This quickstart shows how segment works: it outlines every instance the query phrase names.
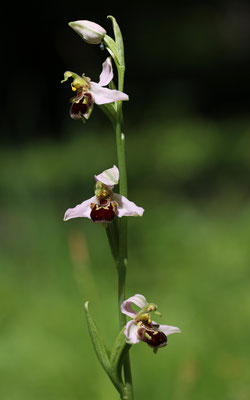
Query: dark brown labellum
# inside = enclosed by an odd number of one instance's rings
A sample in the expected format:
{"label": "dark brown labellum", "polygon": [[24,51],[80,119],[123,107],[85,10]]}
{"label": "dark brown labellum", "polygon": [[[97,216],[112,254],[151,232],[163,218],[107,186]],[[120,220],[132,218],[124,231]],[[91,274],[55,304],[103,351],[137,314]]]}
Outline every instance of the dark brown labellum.
{"label": "dark brown labellum", "polygon": [[86,114],[93,103],[93,98],[91,94],[87,93],[83,94],[80,90],[80,92],[78,92],[77,96],[72,99],[71,98],[72,104],[70,110],[70,114],[71,118],[75,119],[79,119],[83,118],[85,114]]}
{"label": "dark brown labellum", "polygon": [[115,207],[113,203],[109,203],[108,205],[103,205],[93,204],[91,205],[92,209],[90,216],[93,222],[100,223],[107,223],[112,222],[115,216],[116,207]]}
{"label": "dark brown labellum", "polygon": [[167,345],[167,336],[162,332],[157,329],[157,327],[152,324],[142,324],[142,326],[138,329],[137,334],[140,340],[141,340],[145,342],[150,346],[154,348],[158,348],[163,347]]}

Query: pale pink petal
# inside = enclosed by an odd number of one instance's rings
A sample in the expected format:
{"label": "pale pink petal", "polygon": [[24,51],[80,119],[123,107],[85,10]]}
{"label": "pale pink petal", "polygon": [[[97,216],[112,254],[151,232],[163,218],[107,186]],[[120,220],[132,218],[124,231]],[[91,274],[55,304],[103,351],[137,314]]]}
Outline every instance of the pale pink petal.
{"label": "pale pink petal", "polygon": [[124,101],[129,99],[128,95],[124,93],[117,90],[113,90],[106,88],[102,87],[100,84],[91,81],[90,84],[90,91],[92,94],[94,98],[94,102],[99,105],[104,104],[105,104],[120,100],[124,100]]}
{"label": "pale pink petal", "polygon": [[121,311],[122,313],[127,315],[132,318],[134,318],[135,315],[138,314],[138,311],[134,311],[131,307],[131,303],[135,304],[136,305],[141,309],[145,307],[148,303],[146,299],[143,295],[137,294],[133,296],[124,301],[121,306]]}
{"label": "pale pink petal", "polygon": [[158,329],[160,330],[158,331],[161,331],[167,336],[174,333],[181,333],[181,330],[177,327],[166,325],[159,325]]}
{"label": "pale pink petal", "polygon": [[64,221],[66,221],[73,218],[83,217],[91,219],[90,218],[91,209],[90,204],[92,203],[96,203],[96,196],[93,196],[93,197],[85,201],[73,208],[68,209],[65,213],[64,217]]}
{"label": "pale pink petal", "polygon": [[141,207],[139,207],[134,203],[130,201],[125,197],[119,194],[114,193],[112,197],[118,204],[118,214],[117,212],[118,217],[129,216],[142,216],[144,212],[144,209]]}
{"label": "pale pink petal", "polygon": [[103,64],[102,65],[102,71],[100,75],[98,84],[102,86],[104,86],[108,85],[113,78],[113,72],[112,65],[110,57],[107,57],[107,58]]}
{"label": "pale pink petal", "polygon": [[130,344],[135,344],[139,342],[139,340],[137,336],[137,329],[138,331],[137,323],[133,320],[127,323],[125,328],[124,333],[126,337],[126,342]]}
{"label": "pale pink petal", "polygon": [[95,176],[96,181],[99,181],[103,183],[111,189],[112,189],[114,185],[118,184],[119,180],[119,169],[114,165],[113,167],[104,171],[100,174]]}

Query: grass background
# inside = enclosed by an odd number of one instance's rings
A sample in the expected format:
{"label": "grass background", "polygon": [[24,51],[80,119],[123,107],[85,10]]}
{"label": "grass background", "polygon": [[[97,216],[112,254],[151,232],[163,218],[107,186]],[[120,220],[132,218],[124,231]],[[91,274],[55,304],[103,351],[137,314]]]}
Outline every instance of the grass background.
{"label": "grass background", "polygon": [[[250,284],[249,274],[250,250],[249,244],[250,230],[249,178],[250,166],[250,124],[248,119],[226,119],[218,122],[198,117],[159,119],[153,123],[149,120],[127,127],[127,147],[129,198],[146,209],[143,218],[129,218],[129,252],[127,296],[142,292],[148,300],[156,303],[162,313],[161,323],[180,326],[183,333],[169,337],[169,345],[154,355],[151,349],[142,343],[132,347],[131,354],[136,399],[207,400],[247,400],[250,396],[249,330]],[[63,222],[64,211],[93,195],[93,176],[116,163],[114,135],[108,125],[96,126],[90,122],[84,128],[71,120],[63,140],[55,142],[48,139],[21,147],[2,147],[0,156],[2,161],[0,180],[1,203],[0,218],[0,400],[69,400],[91,399],[108,400],[119,397],[97,360],[88,335],[83,308],[86,299],[107,344],[111,346],[118,332],[116,297],[116,273],[103,228],[88,221],[79,219]]]}

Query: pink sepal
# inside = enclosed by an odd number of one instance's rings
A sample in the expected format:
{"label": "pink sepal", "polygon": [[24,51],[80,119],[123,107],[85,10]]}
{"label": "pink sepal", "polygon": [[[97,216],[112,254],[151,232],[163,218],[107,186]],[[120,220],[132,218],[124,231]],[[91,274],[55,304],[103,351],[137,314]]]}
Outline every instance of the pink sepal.
{"label": "pink sepal", "polygon": [[91,209],[90,204],[92,203],[96,203],[96,196],[94,196],[89,199],[86,200],[80,204],[73,208],[69,208],[65,213],[64,217],[64,221],[66,221],[73,218],[83,217],[91,219],[90,218]]}

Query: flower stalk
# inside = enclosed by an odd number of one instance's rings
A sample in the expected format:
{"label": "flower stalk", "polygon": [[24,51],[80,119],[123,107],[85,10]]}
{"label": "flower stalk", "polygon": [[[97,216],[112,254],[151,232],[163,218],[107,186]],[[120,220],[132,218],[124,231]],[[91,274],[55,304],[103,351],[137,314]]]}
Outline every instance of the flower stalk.
{"label": "flower stalk", "polygon": [[[118,258],[116,261],[116,265],[118,276],[118,302],[119,324],[121,330],[126,324],[126,316],[121,311],[121,305],[124,301],[126,297],[126,283],[127,261],[127,219],[122,217],[119,221],[118,232],[118,245],[119,251]],[[116,137],[117,157],[118,167],[120,172],[119,189],[120,195],[127,197],[127,174],[126,165],[125,142],[125,135],[123,131],[123,122],[122,101],[119,100],[116,102],[117,108],[115,129]],[[117,68],[118,78],[118,90],[122,93],[124,89],[125,63],[124,54],[124,48],[122,36],[119,26],[113,17],[109,17],[112,21],[117,49],[118,61],[115,57],[115,63]],[[129,353],[128,351],[124,356],[123,362],[124,378],[127,395],[128,400],[134,400],[131,368]]]}
{"label": "flower stalk", "polygon": [[[117,264],[116,264],[118,276],[118,301],[119,323],[120,329],[126,325],[126,317],[121,311],[121,305],[126,297],[126,284],[127,262],[127,219],[124,218],[119,220],[119,229],[118,233],[119,237],[119,254]],[[126,167],[125,144],[125,136],[122,130],[122,123],[123,119],[122,112],[122,102],[119,100],[117,107],[116,141],[117,147],[117,156],[120,173],[120,181],[119,190],[120,194],[127,196],[127,178]],[[124,368],[124,378],[129,397],[128,398],[132,400],[133,398],[133,392],[131,368],[129,353],[125,355],[123,366]],[[122,74],[118,72],[118,87],[123,91],[124,74],[125,68],[122,69],[123,73]]]}

